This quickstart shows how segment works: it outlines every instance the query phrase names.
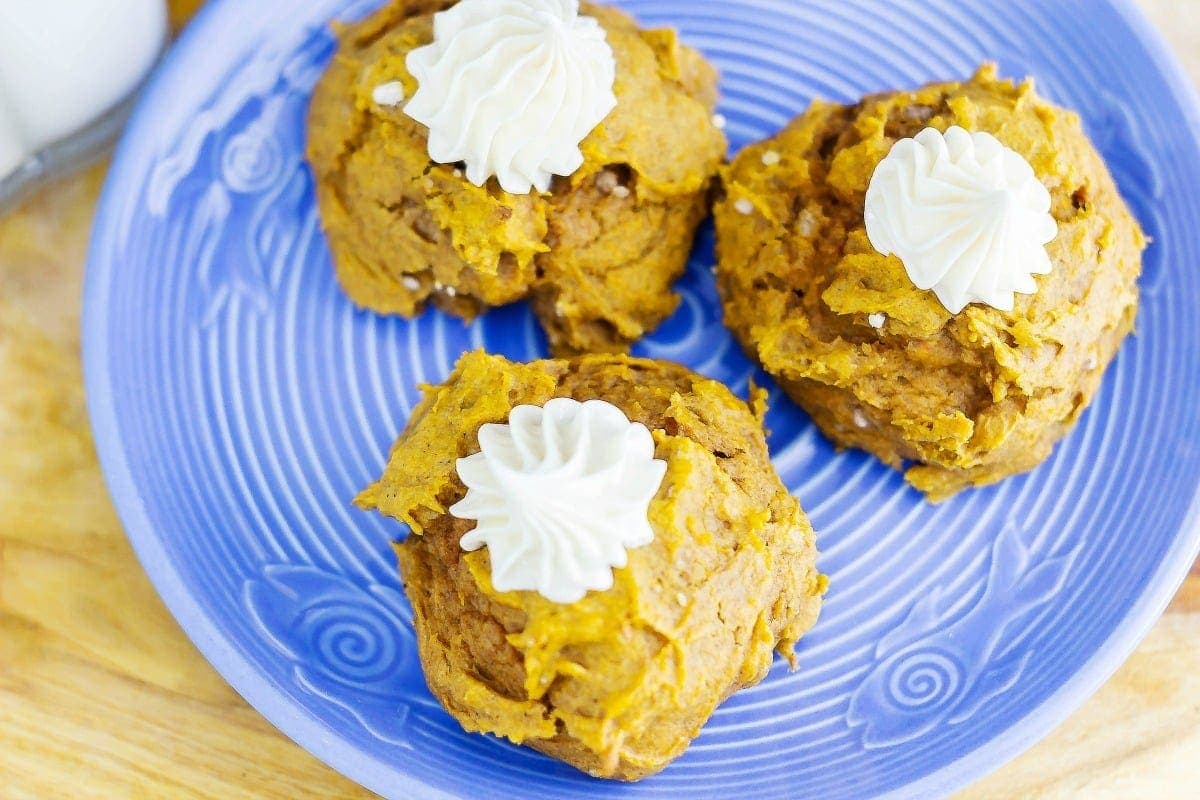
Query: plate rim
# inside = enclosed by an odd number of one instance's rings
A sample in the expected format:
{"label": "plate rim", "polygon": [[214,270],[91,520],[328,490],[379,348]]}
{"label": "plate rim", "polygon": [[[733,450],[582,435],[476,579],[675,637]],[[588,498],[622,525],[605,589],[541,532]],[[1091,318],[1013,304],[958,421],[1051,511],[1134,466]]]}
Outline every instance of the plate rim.
{"label": "plate rim", "polygon": [[[150,520],[139,489],[132,476],[121,439],[108,367],[108,296],[115,263],[113,258],[118,216],[113,213],[137,186],[135,134],[145,126],[151,110],[148,100],[173,77],[187,54],[204,44],[204,33],[234,0],[209,0],[185,27],[146,84],[114,154],[95,213],[86,262],[80,330],[85,394],[95,449],[104,479],[124,530],[146,574],[182,630],[209,663],[255,711],[311,755],[349,779],[385,798],[402,789],[432,800],[457,800],[457,796],[431,785],[397,767],[398,762],[382,758],[330,734],[324,722],[258,670],[187,588]],[[877,798],[944,797],[976,782],[1005,765],[1062,724],[1108,681],[1149,633],[1177,593],[1200,554],[1200,478],[1182,524],[1148,584],[1153,587],[1142,593],[1092,656],[1052,694],[982,746],[920,778]],[[1192,139],[1200,144],[1200,93],[1173,49],[1134,0],[1105,0],[1144,48],[1180,109]]]}

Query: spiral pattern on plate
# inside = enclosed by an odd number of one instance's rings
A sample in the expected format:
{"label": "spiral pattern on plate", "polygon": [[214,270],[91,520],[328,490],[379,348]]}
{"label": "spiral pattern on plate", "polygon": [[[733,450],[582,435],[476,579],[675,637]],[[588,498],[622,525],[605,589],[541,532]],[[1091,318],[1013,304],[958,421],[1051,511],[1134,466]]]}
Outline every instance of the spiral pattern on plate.
{"label": "spiral pattern on plate", "polygon": [[894,703],[901,708],[920,708],[939,705],[956,699],[964,678],[962,665],[946,654],[933,651],[913,653],[900,659],[890,666],[888,681],[890,696]]}
{"label": "spiral pattern on plate", "polygon": [[[361,16],[376,4],[367,0],[243,3],[213,0],[185,36],[148,92],[119,154],[98,220],[89,274],[84,338],[90,399],[101,457],[132,540],[169,605],[208,656],[269,719],[340,770],[387,796],[543,796],[559,798],[702,796],[934,796],[992,769],[1069,712],[1113,669],[1159,611],[1196,550],[1200,371],[1200,236],[1200,120],[1176,68],[1125,0],[1027,0],[983,5],[940,0],[729,0],[628,0],[618,2],[648,26],[673,26],[717,63],[733,148],[774,133],[816,97],[849,102],[866,93],[968,75],[982,60],[996,59],[1005,75],[1033,74],[1049,97],[1077,108],[1154,243],[1147,253],[1142,318],[1078,427],[1040,470],[932,507],[896,474],[862,453],[837,453],[793,404],[752,367],[722,327],[714,283],[711,227],[700,233],[679,313],[636,349],[641,354],[679,360],[744,392],[750,377],[771,389],[770,442],[776,466],[812,517],[832,586],[822,618],[800,645],[798,673],[777,662],[766,680],[722,705],[687,754],[661,775],[633,787],[601,784],[526,749],[464,732],[430,699],[415,662],[390,541],[403,534],[392,522],[354,509],[349,499],[376,476],[418,397],[417,384],[442,381],[461,352],[478,346],[521,360],[545,355],[544,339],[525,305],[496,310],[469,326],[434,312],[411,322],[358,312],[337,289],[302,156],[307,96],[333,50],[327,22]],[[304,602],[315,585],[337,603]]]}

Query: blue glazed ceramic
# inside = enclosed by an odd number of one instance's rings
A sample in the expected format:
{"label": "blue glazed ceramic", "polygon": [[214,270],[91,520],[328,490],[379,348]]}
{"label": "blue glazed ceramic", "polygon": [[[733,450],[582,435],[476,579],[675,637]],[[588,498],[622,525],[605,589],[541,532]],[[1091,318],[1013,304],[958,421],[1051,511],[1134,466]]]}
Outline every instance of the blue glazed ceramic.
{"label": "blue glazed ceramic", "polygon": [[[884,0],[630,0],[620,3],[647,25],[675,25],[723,69],[723,109],[735,148],[774,132],[815,97],[849,101],[869,92],[968,75],[986,58],[1010,76],[1034,75],[1048,97],[1079,110],[1154,244],[1147,254],[1140,322],[1078,427],[1038,471],[932,508],[885,466],[862,453],[837,453],[777,390],[768,422],[776,465],[813,518],[831,586],[822,619],[800,646],[798,673],[777,664],[766,681],[726,702],[685,756],[659,776],[634,786],[600,783],[528,750],[462,731],[425,690],[389,541],[405,534],[396,523],[351,508],[350,499],[378,473],[424,382],[440,381],[465,349],[481,346],[522,360],[544,355],[544,343],[526,307],[497,310],[469,327],[434,312],[412,323],[356,311],[336,287],[302,156],[306,102],[333,48],[327,22],[362,16],[373,2],[215,0],[191,27],[154,80],[120,149],[99,214],[87,284],[84,335],[88,389],[100,456],[129,535],[166,602],[206,656],[273,723],[331,765],[376,791],[395,798],[930,797],[945,794],[996,767],[1059,723],[1109,676],[1159,615],[1197,553],[1200,469],[1200,119],[1187,80],[1127,0],[1015,0],[1004,3]],[[720,325],[708,232],[698,243],[680,312],[637,351],[680,361],[743,391],[754,371]]]}

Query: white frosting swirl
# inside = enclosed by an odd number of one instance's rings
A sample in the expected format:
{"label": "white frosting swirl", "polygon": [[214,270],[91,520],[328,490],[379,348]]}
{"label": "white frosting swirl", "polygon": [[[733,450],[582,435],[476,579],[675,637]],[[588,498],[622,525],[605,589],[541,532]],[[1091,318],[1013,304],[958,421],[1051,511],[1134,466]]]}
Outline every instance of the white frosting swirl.
{"label": "white frosting swirl", "polygon": [[603,400],[553,399],[543,407],[519,406],[512,410],[507,424],[486,424],[478,431],[481,452],[457,461],[457,471],[469,493],[448,510],[457,518],[477,520],[476,527],[461,538],[460,547],[469,552],[488,546],[493,586],[500,591],[534,590],[557,603],[576,603],[590,590],[607,590],[613,586],[613,568],[627,565],[627,549],[648,544],[655,538],[646,513],[664,477],[667,462],[654,459],[654,442],[646,426],[630,422],[621,410]]}
{"label": "white frosting swirl", "polygon": [[957,314],[970,303],[983,303],[1004,311],[1012,311],[1015,293],[1032,294],[1038,290],[1034,275],[1049,274],[1052,267],[1045,246],[1057,236],[1057,225],[1050,213],[1051,196],[1023,157],[986,132],[971,133],[955,125],[943,133],[928,127],[915,137],[898,141],[874,172],[866,195],[865,218],[867,234],[873,247],[882,254],[899,256],[912,283],[922,290],[932,290],[950,313]]}
{"label": "white frosting swirl", "polygon": [[615,56],[597,19],[579,14],[578,0],[464,0],[434,16],[434,42],[409,53],[406,65],[420,87],[405,108],[406,114],[429,128],[428,151],[432,160],[439,163],[465,162],[467,179],[481,187],[493,174],[507,193],[526,194],[533,188],[548,192],[553,175],[569,176],[581,167],[584,159],[579,144],[615,108]]}

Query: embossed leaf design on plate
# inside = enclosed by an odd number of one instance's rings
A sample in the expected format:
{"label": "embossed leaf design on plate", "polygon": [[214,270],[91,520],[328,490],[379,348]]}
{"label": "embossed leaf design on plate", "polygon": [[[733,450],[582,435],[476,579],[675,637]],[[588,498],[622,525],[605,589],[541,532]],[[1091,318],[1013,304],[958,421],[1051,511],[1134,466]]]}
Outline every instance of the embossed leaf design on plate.
{"label": "embossed leaf design on plate", "polygon": [[375,584],[360,586],[349,578],[306,566],[272,565],[264,567],[261,578],[244,583],[245,606],[264,636],[294,664],[293,675],[303,688],[344,708],[381,739],[401,746],[410,746],[410,714],[412,705],[439,708],[433,698],[420,690],[424,687],[407,601],[392,587]]}
{"label": "embossed leaf design on plate", "polygon": [[1019,527],[1010,523],[998,536],[990,554],[989,571],[980,597],[966,611],[956,611],[957,595],[936,590],[915,602],[902,622],[881,639],[875,651],[876,664],[850,699],[846,722],[853,728],[861,727],[864,747],[890,747],[915,738],[943,723],[958,724],[972,716],[992,698],[1014,685],[1033,651],[1028,648],[1016,651],[1026,630],[1013,630],[1015,621],[1027,623],[1029,615],[1044,607],[1064,584],[1075,554],[1035,559]]}
{"label": "embossed leaf design on plate", "polygon": [[[338,288],[316,217],[302,143],[306,98],[334,48],[331,21],[361,18],[381,0],[211,0],[152,81],[111,171],[88,269],[84,349],[97,445],[131,540],[179,621],[237,690],[309,750],[386,797],[615,797],[935,796],[996,766],[1071,712],[1146,631],[1199,545],[1194,520],[1200,433],[1193,392],[1200,333],[1186,325],[1200,299],[1200,210],[1199,116],[1128,0],[1068,0],[1088,14],[1086,29],[1042,0],[979,5],[940,0],[912,5],[904,15],[866,14],[877,0],[732,0],[722,15],[693,0],[614,0],[650,27],[675,27],[714,60],[722,73],[721,108],[734,150],[775,133],[815,97],[846,103],[883,89],[970,74],[982,60],[997,58],[1005,75],[1033,74],[1053,99],[1077,108],[1153,243],[1147,254],[1138,335],[1127,342],[1079,425],[1038,471],[930,508],[891,470],[863,453],[837,452],[772,382],[767,424],[774,465],[814,521],[832,587],[822,619],[800,645],[801,669],[792,675],[781,665],[765,681],[728,699],[677,765],[638,786],[603,784],[524,748],[463,732],[425,689],[388,538],[400,532],[349,508],[346,500],[371,481],[420,395],[416,385],[441,382],[460,353],[480,346],[520,361],[545,356],[545,342],[526,304],[493,310],[467,327],[435,310],[412,322],[358,312]],[[682,290],[681,310],[635,352],[679,361],[744,393],[753,369],[720,321],[711,228],[704,227]],[[829,70],[845,42],[862,58]]]}

